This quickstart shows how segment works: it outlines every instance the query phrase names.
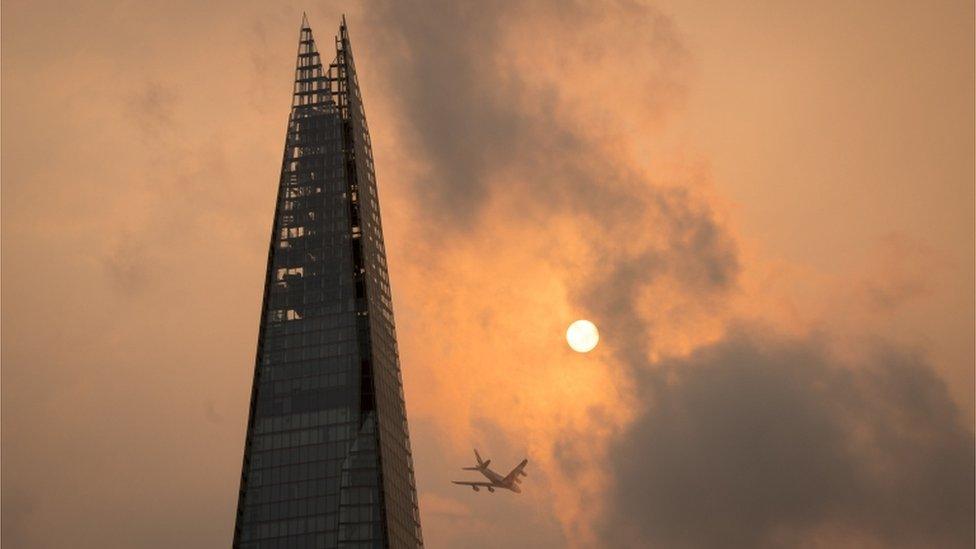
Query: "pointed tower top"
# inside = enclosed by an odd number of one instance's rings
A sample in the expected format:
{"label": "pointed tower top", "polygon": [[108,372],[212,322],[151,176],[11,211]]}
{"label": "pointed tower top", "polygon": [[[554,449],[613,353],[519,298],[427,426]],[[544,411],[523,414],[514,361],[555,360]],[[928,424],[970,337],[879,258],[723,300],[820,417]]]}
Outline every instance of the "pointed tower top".
{"label": "pointed tower top", "polygon": [[301,107],[322,106],[331,102],[331,95],[321,59],[309,25],[307,15],[303,12],[296,66],[293,101],[293,108]]}
{"label": "pointed tower top", "polygon": [[348,41],[348,28],[346,19],[345,14],[342,14],[341,19],[339,31],[339,37],[340,41]]}

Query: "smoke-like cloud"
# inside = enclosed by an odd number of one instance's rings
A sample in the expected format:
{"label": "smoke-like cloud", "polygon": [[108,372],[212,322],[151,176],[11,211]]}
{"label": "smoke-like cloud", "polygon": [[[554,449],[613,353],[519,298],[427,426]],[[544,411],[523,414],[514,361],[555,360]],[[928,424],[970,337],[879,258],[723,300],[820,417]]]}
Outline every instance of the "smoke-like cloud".
{"label": "smoke-like cloud", "polygon": [[714,547],[971,547],[974,542],[974,437],[963,423],[944,386],[921,357],[891,348],[879,348],[854,365],[829,354],[830,343],[822,338],[780,339],[752,330],[736,330],[721,342],[697,350],[690,357],[662,362],[656,370],[639,375],[645,409],[612,446],[610,461],[614,479],[600,528],[609,546]]}
{"label": "smoke-like cloud", "polygon": [[[649,176],[641,160],[627,155],[630,125],[652,134],[681,103],[688,72],[687,54],[671,21],[653,8],[627,1],[594,7],[579,3],[537,3],[529,7],[498,3],[472,5],[375,2],[366,10],[371,24],[384,29],[385,71],[400,114],[404,148],[427,168],[412,183],[423,230],[445,235],[427,253],[442,260],[440,274],[450,276],[469,259],[444,243],[463,248],[486,237],[509,243],[509,225],[525,223],[524,245],[546,250],[531,261],[571,266],[562,274],[567,299],[608,333],[609,364],[625,374],[607,379],[639,412],[630,424],[602,397],[563,406],[580,408],[585,419],[569,424],[523,417],[507,427],[544,431],[547,441],[533,446],[555,470],[547,474],[557,484],[569,481],[574,490],[554,490],[552,504],[571,543],[584,546],[741,547],[895,545],[971,545],[973,439],[928,363],[892,347],[852,364],[829,353],[829,337],[782,340],[768,329],[739,330],[723,335],[722,323],[742,272],[736,236],[721,221],[693,169]],[[483,268],[499,277],[513,276],[510,267],[485,250]],[[428,302],[425,311],[447,311],[452,305]],[[484,403],[496,414],[504,415],[507,406]],[[477,300],[464,298],[461,308],[476,309]],[[510,312],[488,305],[488,317]],[[612,104],[630,99],[625,115]],[[628,66],[620,59],[642,59],[641,67]],[[594,531],[586,524],[595,512],[600,517]],[[613,40],[599,34],[600,28],[612,28]]]}
{"label": "smoke-like cloud", "polygon": [[[370,29],[382,29],[370,51],[381,66],[376,71],[399,113],[400,146],[420,159],[426,170],[411,184],[431,224],[454,230],[470,226],[499,194],[519,193],[523,216],[534,222],[545,221],[547,216],[564,210],[592,217],[601,224],[617,225],[614,220],[640,212],[642,204],[631,203],[640,178],[630,165],[605,152],[617,143],[598,143],[598,136],[617,141],[616,127],[606,128],[606,122],[584,129],[595,113],[614,112],[598,102],[618,102],[627,91],[644,95],[634,114],[635,122],[650,122],[645,131],[680,99],[684,55],[669,21],[652,8],[623,1],[599,7],[584,3],[542,2],[529,5],[507,2],[468,4],[449,2],[422,3],[375,1],[362,11]],[[629,49],[638,51],[647,64],[629,80],[607,83],[615,76],[613,58]],[[598,21],[614,30],[615,41],[602,44],[586,24]],[[609,84],[613,89],[601,97]]]}
{"label": "smoke-like cloud", "polygon": [[[434,336],[469,342],[468,354],[422,351],[442,389],[458,396],[456,404],[440,422],[460,439],[476,434],[478,417],[490,416],[511,433],[534,433],[528,448],[554,493],[542,504],[561,520],[567,539],[576,545],[597,543],[589,520],[606,478],[600,467],[606,440],[626,416],[628,388],[618,363],[637,364],[654,353],[691,346],[712,336],[708,317],[721,310],[740,273],[736,243],[707,200],[707,185],[694,170],[678,169],[671,178],[649,175],[646,164],[630,157],[631,133],[654,134],[682,102],[688,70],[687,54],[671,21],[654,8],[628,1],[605,4],[546,2],[527,5],[493,2],[483,4],[374,2],[363,11],[371,28],[380,28],[381,45],[370,50],[384,97],[392,98],[402,154],[422,164],[417,176],[400,180],[410,185],[417,251],[431,267],[421,278],[462,281],[486,292],[497,284],[514,300],[483,300],[476,294],[426,290],[429,299],[417,307],[433,317],[451,318]],[[549,325],[559,301],[586,312],[612,337],[632,343],[596,372],[569,372],[558,357],[527,358],[552,344],[537,340],[502,358],[493,345],[472,343],[511,332],[501,324],[520,314],[522,323],[545,324],[553,334],[563,328]],[[595,375],[605,389],[567,403],[565,393],[546,380],[570,377],[574,386]],[[458,376],[474,372],[492,390],[515,395],[512,401],[487,395]],[[581,472],[570,485],[556,464],[573,460]],[[657,311],[640,310],[649,292],[664,297]],[[470,270],[475,262],[489,280],[474,280]],[[480,314],[485,322],[468,327],[466,317]],[[532,360],[533,369],[522,376],[520,362]],[[583,449],[570,442],[582,436],[591,442]],[[488,370],[476,370],[475,362],[494,363]],[[563,410],[555,411],[549,400],[563,401]],[[688,326],[698,326],[700,333],[687,335]],[[668,319],[681,314],[681,328]],[[468,367],[457,372],[455,361]],[[618,107],[626,101],[626,116]]]}

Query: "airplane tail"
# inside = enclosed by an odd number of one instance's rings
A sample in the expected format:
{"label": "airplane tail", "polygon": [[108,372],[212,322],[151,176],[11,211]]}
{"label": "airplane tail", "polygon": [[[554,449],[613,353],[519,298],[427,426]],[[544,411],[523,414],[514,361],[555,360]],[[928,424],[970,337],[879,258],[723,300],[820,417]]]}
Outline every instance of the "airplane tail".
{"label": "airplane tail", "polygon": [[462,468],[468,470],[480,470],[486,468],[490,464],[491,460],[483,460],[477,450],[478,449],[474,449],[474,453],[478,464],[477,467],[469,468]]}

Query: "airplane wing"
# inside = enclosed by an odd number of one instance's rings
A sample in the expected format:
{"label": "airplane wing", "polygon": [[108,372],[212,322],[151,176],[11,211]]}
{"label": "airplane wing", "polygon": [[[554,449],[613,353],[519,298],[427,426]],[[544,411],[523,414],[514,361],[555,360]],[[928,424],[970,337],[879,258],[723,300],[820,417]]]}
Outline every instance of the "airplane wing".
{"label": "airplane wing", "polygon": [[487,487],[491,487],[496,486],[490,482],[468,481],[452,481],[452,483],[460,485],[472,486]]}
{"label": "airplane wing", "polygon": [[510,483],[516,480],[519,475],[525,476],[526,474],[523,470],[527,464],[529,460],[525,459],[517,466],[503,479],[503,483]]}

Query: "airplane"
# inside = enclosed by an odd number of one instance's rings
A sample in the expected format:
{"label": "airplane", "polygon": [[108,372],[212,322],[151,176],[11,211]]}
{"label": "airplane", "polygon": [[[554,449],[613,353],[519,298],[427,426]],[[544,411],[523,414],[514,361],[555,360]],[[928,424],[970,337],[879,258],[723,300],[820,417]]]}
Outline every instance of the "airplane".
{"label": "airplane", "polygon": [[469,481],[451,481],[455,484],[469,486],[476,492],[482,487],[493,493],[496,488],[507,489],[517,493],[521,492],[519,485],[521,481],[520,476],[527,476],[524,469],[528,462],[526,458],[507,475],[503,477],[488,467],[491,460],[483,460],[476,449],[474,451],[477,461],[477,466],[471,467],[463,467],[462,470],[473,470],[481,473],[488,478],[490,482]]}

